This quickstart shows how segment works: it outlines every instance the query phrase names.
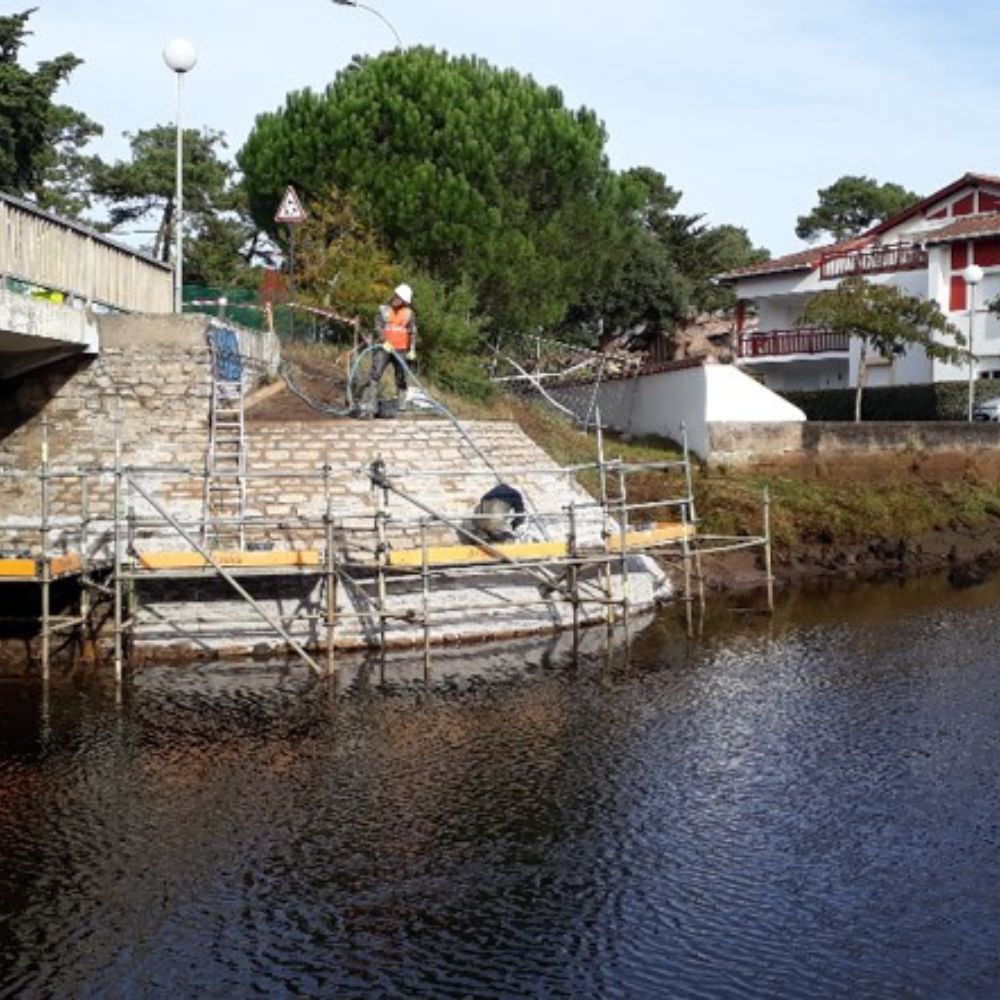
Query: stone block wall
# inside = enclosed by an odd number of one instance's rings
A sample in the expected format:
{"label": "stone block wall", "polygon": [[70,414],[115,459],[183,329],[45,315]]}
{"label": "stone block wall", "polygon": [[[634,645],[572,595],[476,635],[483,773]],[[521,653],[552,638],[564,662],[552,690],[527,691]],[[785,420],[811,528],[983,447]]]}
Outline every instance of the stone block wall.
{"label": "stone block wall", "polygon": [[[202,520],[211,387],[206,317],[119,317],[102,318],[100,355],[70,359],[12,381],[0,405],[0,552],[36,552],[39,544],[40,469],[43,419],[47,427],[48,451],[53,475],[48,484],[53,548],[69,551],[107,552],[112,532],[116,422],[120,418],[121,462],[132,478],[197,535]],[[367,469],[380,456],[390,476],[406,492],[449,518],[464,519],[498,479],[479,453],[485,454],[504,480],[525,493],[530,511],[540,515],[532,529],[533,536],[560,538],[566,534],[566,505],[579,504],[578,533],[583,541],[598,540],[601,518],[590,497],[566,474],[547,474],[555,463],[513,423],[475,421],[464,426],[476,447],[447,419],[407,418],[386,421],[324,420],[273,423],[247,422],[247,542],[282,548],[323,547],[323,516],[329,508],[344,530],[355,529],[362,546],[373,544],[375,504]],[[394,544],[417,545],[419,509],[394,496],[389,500],[388,534]],[[137,527],[137,547],[159,550],[187,548],[180,536],[162,523]],[[153,509],[126,486],[122,505],[133,508],[139,521],[155,519]],[[79,528],[84,503],[81,477],[62,474],[85,468],[98,471],[87,476],[86,501],[91,523],[83,540]],[[457,541],[454,530],[439,528],[428,532],[430,545]],[[269,345],[244,345],[258,352],[257,367],[274,366]]]}
{"label": "stone block wall", "polygon": [[[187,465],[193,470],[204,469],[211,390],[211,357],[206,335],[212,320],[201,316],[101,316],[99,320],[100,355],[74,357],[3,383],[0,405],[0,550],[33,552],[40,538],[32,527],[40,517],[40,479],[43,427],[47,429],[48,453],[52,476],[48,483],[50,515],[54,524],[53,536],[65,549],[79,549],[78,531],[70,526],[78,524],[85,501],[80,478],[64,475],[69,470],[106,470],[87,477],[86,505],[95,521],[90,539],[106,537],[113,508],[116,423],[120,426],[121,461],[124,466]],[[203,485],[192,480],[170,483],[165,495],[177,513],[191,519],[201,517]],[[255,371],[273,367],[274,344],[246,345],[256,356]]]}
{"label": "stone block wall", "polygon": [[[555,462],[513,423],[480,421],[462,423],[468,439],[446,419],[400,419],[368,421],[350,420],[251,424],[248,439],[247,513],[252,517],[283,520],[289,525],[284,532],[269,529],[263,537],[295,547],[315,545],[327,503],[334,518],[363,537],[372,535],[376,508],[368,474],[371,463],[381,457],[391,480],[410,496],[452,520],[460,521],[469,515],[483,494],[498,482],[495,472],[525,495],[529,513],[538,515],[532,533],[561,539],[566,533],[568,504],[579,504],[578,533],[583,541],[599,539],[600,517],[591,497],[567,474],[555,474]],[[420,508],[395,495],[389,497],[387,531],[396,544],[418,544]],[[431,544],[456,542],[456,532],[441,527],[427,534]],[[313,521],[312,529],[297,522],[304,517]]]}
{"label": "stone block wall", "polygon": [[892,454],[906,452],[977,454],[985,452],[1000,452],[1000,425],[992,423],[970,423],[962,421],[920,422],[916,421],[847,423],[811,421],[803,424],[749,423],[710,423],[711,461],[717,464],[740,464],[762,459],[828,456]]}

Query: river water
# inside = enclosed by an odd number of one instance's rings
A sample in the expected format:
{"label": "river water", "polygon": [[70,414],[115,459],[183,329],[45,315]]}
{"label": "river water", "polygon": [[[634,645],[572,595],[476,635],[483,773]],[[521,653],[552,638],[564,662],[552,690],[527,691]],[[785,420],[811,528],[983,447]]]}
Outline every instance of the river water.
{"label": "river water", "polygon": [[1000,995],[1000,588],[959,592],[925,581],[787,598],[774,619],[719,611],[696,643],[683,640],[673,609],[640,634],[629,655],[592,656],[574,665],[514,650],[503,667],[479,652],[441,662],[431,686],[407,681],[381,686],[375,666],[350,675],[338,692],[293,668],[152,669],[137,675],[119,700],[106,683],[57,683],[48,696],[24,682],[0,685],[0,996],[675,997],[994,997]]}

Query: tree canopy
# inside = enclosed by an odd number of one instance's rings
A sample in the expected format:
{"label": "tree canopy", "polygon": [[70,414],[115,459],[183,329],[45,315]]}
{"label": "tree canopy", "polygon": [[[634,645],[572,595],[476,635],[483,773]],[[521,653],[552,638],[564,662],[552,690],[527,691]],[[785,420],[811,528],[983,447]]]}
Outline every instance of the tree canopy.
{"label": "tree canopy", "polygon": [[851,237],[894,215],[920,200],[920,196],[892,182],[881,183],[870,177],[845,175],[826,188],[818,190],[818,203],[809,213],[798,218],[795,232],[800,239],[815,240],[825,232],[838,241]]}
{"label": "tree canopy", "polygon": [[[862,346],[856,400],[856,419],[860,421],[862,393],[865,379],[867,353],[873,351],[890,358],[901,355],[912,347],[921,347],[930,358],[955,363],[968,358],[965,336],[944,316],[936,301],[914,297],[891,285],[874,284],[860,277],[850,277],[843,280],[836,288],[817,294],[807,302],[801,320],[802,324],[820,326],[835,332],[859,338]],[[939,340],[936,335],[942,335],[951,339],[952,343]]]}
{"label": "tree canopy", "polygon": [[[111,229],[152,215],[156,216],[157,229],[153,249],[154,255],[165,261],[169,257],[170,234],[175,212],[176,129],[172,126],[160,125],[133,133],[126,133],[130,148],[130,159],[108,164],[94,163],[91,183],[94,196],[108,203]],[[231,187],[233,167],[221,158],[225,147],[225,134],[212,130],[184,129],[184,191],[185,213],[193,231],[201,231],[218,213],[236,208],[236,200]]]}
{"label": "tree canopy", "polygon": [[570,311],[570,323],[594,323],[599,320],[611,331],[639,331],[640,336],[657,334],[687,320],[692,314],[731,308],[736,301],[732,290],[715,284],[715,275],[770,257],[766,249],[754,247],[745,230],[731,225],[708,227],[700,215],[689,215],[678,211],[682,195],[660,172],[646,165],[625,171],[621,179],[629,214],[604,279]]}
{"label": "tree canopy", "polygon": [[322,95],[308,90],[290,94],[283,109],[260,117],[237,159],[244,173],[255,220],[273,231],[273,212],[285,184],[292,183],[310,200],[334,186],[354,197],[393,255],[448,283],[468,281],[484,311],[501,327],[520,328],[559,322],[567,306],[602,276],[610,250],[620,241],[622,191],[606,161],[604,128],[591,111],[566,109],[560,92],[510,70],[502,72],[477,57],[453,58],[425,47],[360,60],[339,74]]}
{"label": "tree canopy", "polygon": [[39,63],[33,73],[19,64],[19,56],[29,32],[27,25],[36,7],[17,14],[0,17],[0,189],[32,198],[41,205],[69,215],[77,215],[88,206],[88,159],[80,152],[89,140],[102,132],[101,127],[81,112],[54,101],[55,93],[83,61],[70,52]]}

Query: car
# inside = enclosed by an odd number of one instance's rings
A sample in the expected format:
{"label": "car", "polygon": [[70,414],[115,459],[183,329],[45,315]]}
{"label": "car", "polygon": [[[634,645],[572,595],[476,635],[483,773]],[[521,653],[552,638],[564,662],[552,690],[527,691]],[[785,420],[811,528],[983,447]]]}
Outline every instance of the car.
{"label": "car", "polygon": [[1000,397],[995,397],[983,401],[976,404],[973,410],[973,419],[976,421],[993,422],[1000,422]]}

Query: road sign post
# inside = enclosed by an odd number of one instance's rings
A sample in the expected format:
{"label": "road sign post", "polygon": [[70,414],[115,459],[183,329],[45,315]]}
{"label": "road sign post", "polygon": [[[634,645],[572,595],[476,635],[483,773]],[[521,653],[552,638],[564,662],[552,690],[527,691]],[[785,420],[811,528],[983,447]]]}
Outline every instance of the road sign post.
{"label": "road sign post", "polygon": [[296,294],[295,273],[295,243],[296,227],[305,221],[308,216],[295,189],[292,185],[288,185],[274,217],[276,223],[287,225],[289,234],[289,297],[291,305],[291,334],[294,338],[295,326],[295,320],[294,307]]}

